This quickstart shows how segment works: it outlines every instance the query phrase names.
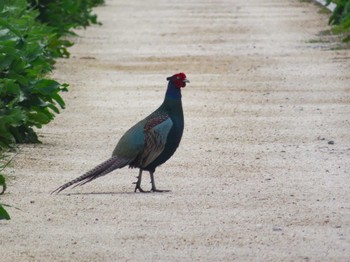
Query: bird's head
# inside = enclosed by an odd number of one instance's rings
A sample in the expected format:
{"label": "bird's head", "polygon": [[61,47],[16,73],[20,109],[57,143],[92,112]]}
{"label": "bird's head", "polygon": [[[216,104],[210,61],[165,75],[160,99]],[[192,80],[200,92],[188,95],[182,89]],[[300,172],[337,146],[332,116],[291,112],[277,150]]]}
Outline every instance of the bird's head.
{"label": "bird's head", "polygon": [[176,74],[172,76],[168,77],[167,78],[168,81],[172,81],[173,84],[174,82],[175,87],[179,88],[177,89],[183,88],[187,85],[185,84],[190,82],[186,77],[185,73],[181,73],[183,72]]}

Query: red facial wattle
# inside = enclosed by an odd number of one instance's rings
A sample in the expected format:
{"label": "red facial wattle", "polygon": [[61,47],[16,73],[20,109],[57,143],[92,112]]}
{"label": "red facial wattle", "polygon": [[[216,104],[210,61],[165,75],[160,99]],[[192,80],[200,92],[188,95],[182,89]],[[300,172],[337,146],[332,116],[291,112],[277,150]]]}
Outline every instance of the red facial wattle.
{"label": "red facial wattle", "polygon": [[178,88],[183,88],[187,85],[185,84],[190,82],[189,81],[184,73],[179,73],[177,74],[173,76],[172,75],[172,79],[174,83],[174,85]]}

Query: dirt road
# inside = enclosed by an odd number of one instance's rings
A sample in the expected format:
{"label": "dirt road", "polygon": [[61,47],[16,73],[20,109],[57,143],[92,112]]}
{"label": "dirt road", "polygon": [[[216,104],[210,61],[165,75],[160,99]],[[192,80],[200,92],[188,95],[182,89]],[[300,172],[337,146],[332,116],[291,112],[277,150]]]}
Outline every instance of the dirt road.
{"label": "dirt road", "polygon": [[[108,0],[106,6],[95,9],[104,26],[95,26],[79,32],[80,36],[71,50],[72,58],[58,62],[53,78],[70,83],[70,92],[64,95],[68,108],[51,124],[39,131],[43,144],[21,146],[20,154],[16,157],[7,193],[1,200],[21,209],[8,208],[13,220],[0,222],[0,261],[222,261],[275,260],[348,261],[350,257],[350,158],[349,51],[336,49],[320,32],[327,29],[328,15],[320,14],[318,6],[293,0],[209,1],[130,1]],[[171,189],[171,193],[139,194],[132,193],[137,170],[120,170],[84,186],[53,195],[48,194],[56,187],[88,170],[109,157],[116,143],[125,130],[157,107],[163,99],[167,76],[180,71],[185,72],[192,83],[182,91],[186,125],[182,143],[173,158],[156,171],[157,186],[162,189]]]}

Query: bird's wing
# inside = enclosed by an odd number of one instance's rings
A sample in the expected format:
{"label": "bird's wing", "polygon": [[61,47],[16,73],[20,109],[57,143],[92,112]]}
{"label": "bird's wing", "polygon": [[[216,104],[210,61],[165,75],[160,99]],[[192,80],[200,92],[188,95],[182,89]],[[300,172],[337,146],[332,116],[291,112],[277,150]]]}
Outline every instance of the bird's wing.
{"label": "bird's wing", "polygon": [[141,156],[141,166],[144,167],[148,166],[151,163],[161,154],[164,149],[165,145],[167,141],[168,135],[173,125],[173,121],[171,119],[168,114],[159,112],[156,114],[152,115],[148,118],[146,123],[144,127],[144,138],[145,144],[144,149]]}
{"label": "bird's wing", "polygon": [[144,135],[144,127],[146,123],[146,119],[144,119],[139,122],[133,126],[128,130],[125,133],[120,139],[114,150],[112,155],[114,156],[118,156],[124,158],[131,160],[129,161],[131,162],[140,155],[143,151],[145,146]]}

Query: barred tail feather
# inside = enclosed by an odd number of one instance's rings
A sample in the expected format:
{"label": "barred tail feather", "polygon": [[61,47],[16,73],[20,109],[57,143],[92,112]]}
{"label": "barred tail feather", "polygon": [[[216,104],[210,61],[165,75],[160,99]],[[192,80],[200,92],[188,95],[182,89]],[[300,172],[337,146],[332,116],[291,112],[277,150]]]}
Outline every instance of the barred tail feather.
{"label": "barred tail feather", "polygon": [[73,185],[75,185],[74,187],[82,185],[87,183],[97,178],[107,174],[111,172],[116,169],[121,168],[128,164],[130,162],[128,159],[117,157],[119,156],[113,156],[107,160],[84,174],[69,182],[68,182],[54,190],[51,194],[55,193],[59,194],[58,193],[67,188]]}

